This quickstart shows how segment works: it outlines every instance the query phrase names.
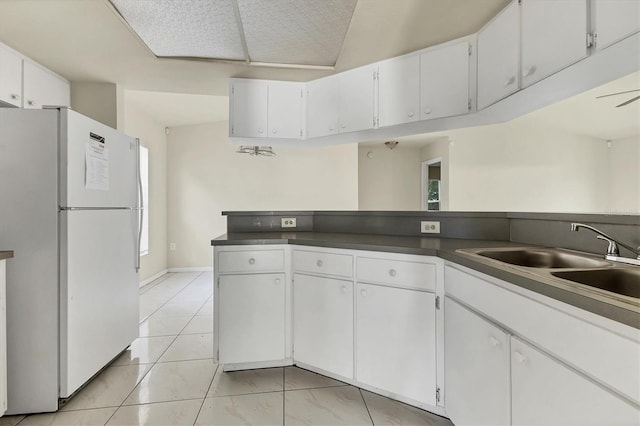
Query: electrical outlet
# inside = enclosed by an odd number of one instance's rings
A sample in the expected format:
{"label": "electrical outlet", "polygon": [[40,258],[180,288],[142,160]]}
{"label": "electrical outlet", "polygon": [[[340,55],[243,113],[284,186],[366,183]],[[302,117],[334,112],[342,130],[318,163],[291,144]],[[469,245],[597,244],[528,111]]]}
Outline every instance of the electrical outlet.
{"label": "electrical outlet", "polygon": [[297,226],[296,223],[296,218],[281,218],[281,227],[284,228],[294,228]]}
{"label": "electrical outlet", "polygon": [[170,243],[169,244],[169,250],[171,251],[175,251],[176,249],[176,243],[172,243],[174,242]]}
{"label": "electrical outlet", "polygon": [[439,234],[440,232],[440,222],[438,221],[421,221],[421,233],[435,233]]}

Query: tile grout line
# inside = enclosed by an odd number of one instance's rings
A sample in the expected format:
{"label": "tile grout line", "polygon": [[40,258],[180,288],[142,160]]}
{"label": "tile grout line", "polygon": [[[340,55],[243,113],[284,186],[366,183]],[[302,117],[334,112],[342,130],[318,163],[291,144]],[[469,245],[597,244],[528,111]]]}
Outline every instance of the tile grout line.
{"label": "tile grout line", "polygon": [[357,388],[361,397],[368,414],[370,419],[373,426],[375,426],[375,423],[372,417],[371,413],[364,397],[362,393],[362,389],[358,387],[359,388]]}
{"label": "tile grout line", "polygon": [[282,369],[283,382],[282,391],[283,410],[282,415],[282,425],[285,426],[286,412],[285,390],[286,386],[286,375],[285,373],[286,367]]}
{"label": "tile grout line", "polygon": [[[139,320],[139,324],[143,322],[149,318],[156,313],[165,306],[173,299],[179,295],[183,291],[195,281],[207,272],[201,272],[195,277],[191,280],[186,283],[179,291],[168,299],[160,306],[155,310],[148,315],[142,320]],[[208,300],[208,298],[200,306],[197,312],[201,309]]]}
{"label": "tile grout line", "polygon": [[212,386],[219,368],[220,368],[219,364],[216,363],[216,367],[210,384],[205,393],[203,398],[202,403],[195,417],[193,425],[195,426],[201,413],[207,398],[207,396]]}

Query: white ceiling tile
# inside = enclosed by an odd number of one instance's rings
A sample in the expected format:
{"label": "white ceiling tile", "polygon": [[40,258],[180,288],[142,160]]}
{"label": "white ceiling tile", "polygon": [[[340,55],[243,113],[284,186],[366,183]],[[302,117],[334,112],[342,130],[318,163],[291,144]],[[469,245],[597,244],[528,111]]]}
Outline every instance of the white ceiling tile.
{"label": "white ceiling tile", "polygon": [[173,56],[245,60],[240,34],[236,22],[232,0],[110,0],[126,21],[147,45],[156,56]]}
{"label": "white ceiling tile", "polygon": [[251,61],[277,63],[333,66],[336,62],[352,16],[355,8],[356,0],[238,0],[240,15]]}

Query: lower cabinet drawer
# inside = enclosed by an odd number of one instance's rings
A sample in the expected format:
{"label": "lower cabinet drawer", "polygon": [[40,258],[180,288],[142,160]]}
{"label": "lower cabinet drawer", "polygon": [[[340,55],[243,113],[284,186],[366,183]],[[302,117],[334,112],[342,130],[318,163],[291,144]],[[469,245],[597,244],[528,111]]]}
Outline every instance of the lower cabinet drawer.
{"label": "lower cabinet drawer", "polygon": [[358,281],[388,284],[425,290],[435,291],[436,287],[436,266],[433,264],[414,262],[360,257],[357,260],[357,277]]}
{"label": "lower cabinet drawer", "polygon": [[241,272],[268,271],[281,271],[284,267],[284,250],[251,250],[247,251],[220,251],[218,254],[218,273]]}
{"label": "lower cabinet drawer", "polygon": [[353,276],[353,257],[349,255],[311,251],[293,250],[293,268],[295,272],[303,272],[344,277],[348,278]]}

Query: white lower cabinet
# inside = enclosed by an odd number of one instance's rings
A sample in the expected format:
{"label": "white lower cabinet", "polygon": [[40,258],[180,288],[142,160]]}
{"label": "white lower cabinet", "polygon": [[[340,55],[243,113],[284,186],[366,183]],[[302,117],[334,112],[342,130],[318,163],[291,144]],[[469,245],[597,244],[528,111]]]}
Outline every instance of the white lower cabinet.
{"label": "white lower cabinet", "polygon": [[219,301],[219,356],[219,363],[241,363],[275,361],[285,359],[285,274],[269,274],[223,275],[219,277],[219,288],[218,295]]}
{"label": "white lower cabinet", "polygon": [[514,425],[638,425],[640,421],[640,413],[636,407],[614,395],[610,391],[560,363],[535,348],[512,336],[511,341],[512,420]]}
{"label": "white lower cabinet", "polygon": [[501,329],[449,298],[445,298],[445,402],[447,414],[455,424],[466,425],[510,425],[509,335]]}
{"label": "white lower cabinet", "polygon": [[295,361],[347,378],[353,378],[353,283],[349,281],[308,275],[295,274],[293,288],[293,354]]}
{"label": "white lower cabinet", "polygon": [[435,295],[428,292],[361,283],[357,283],[356,296],[356,378],[359,382],[426,404],[436,406],[436,328]]}

